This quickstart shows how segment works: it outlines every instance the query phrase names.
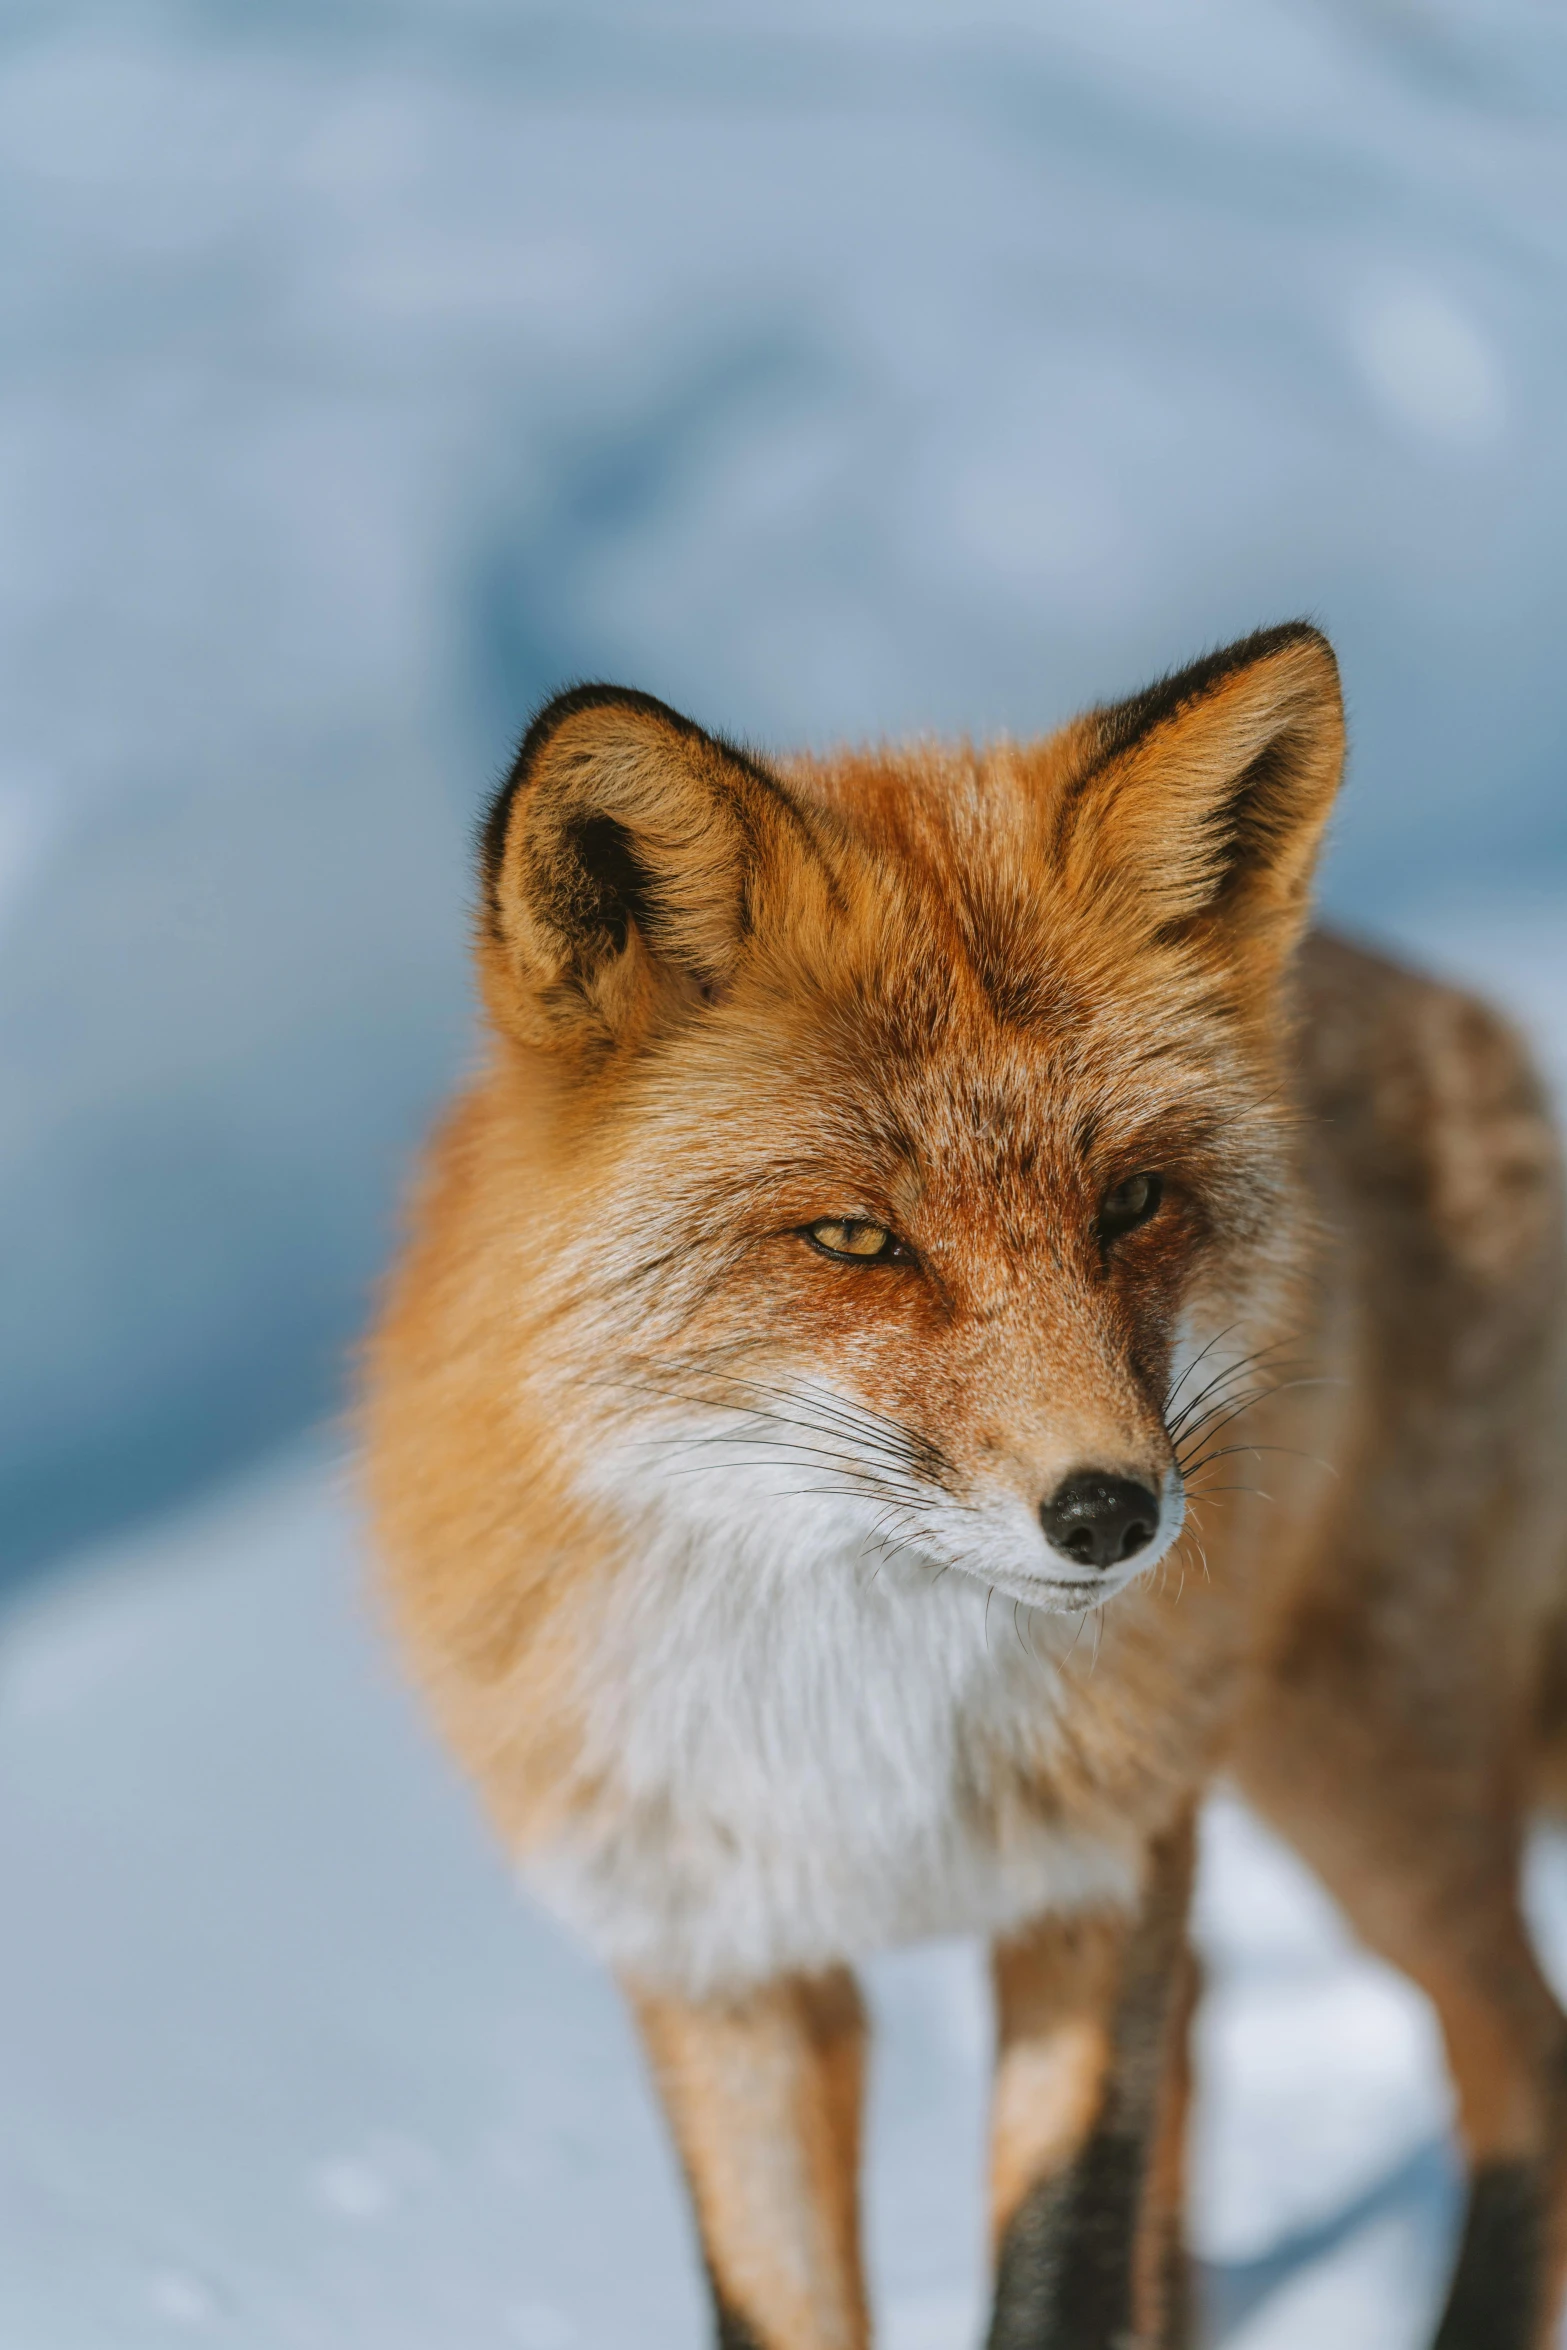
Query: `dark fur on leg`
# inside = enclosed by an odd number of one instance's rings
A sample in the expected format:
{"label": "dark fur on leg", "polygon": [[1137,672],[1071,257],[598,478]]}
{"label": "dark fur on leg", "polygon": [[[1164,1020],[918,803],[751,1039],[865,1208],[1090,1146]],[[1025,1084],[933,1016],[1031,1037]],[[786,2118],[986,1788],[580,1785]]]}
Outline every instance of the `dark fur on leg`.
{"label": "dark fur on leg", "polygon": [[1141,2192],[1146,2150],[1137,2141],[1108,2130],[1096,2130],[1064,2176],[1039,2182],[1013,2217],[1002,2248],[988,2350],[1041,2350],[1057,2343],[1087,2350],[1107,2350],[1130,2333],[1132,2299],[1131,2244]]}
{"label": "dark fur on leg", "polygon": [[1194,2338],[1196,2297],[1192,2260],[1183,2238],[1169,2229],[1158,2249],[1158,2332],[1154,2338],[1157,2350],[1188,2350]]}
{"label": "dark fur on leg", "polygon": [[1545,2229],[1543,2183],[1539,2164],[1524,2160],[1491,2160],[1478,2167],[1472,2180],[1458,2261],[1434,2350],[1533,2350],[1541,2324]]}
{"label": "dark fur on leg", "polygon": [[[1189,1822],[1153,1851],[1142,1913],[1128,1938],[1113,2020],[1111,2058],[1098,2119],[1067,2168],[1037,2182],[1014,2213],[1002,2241],[988,2350],[1118,2350],[1133,2340],[1140,2313],[1136,2305],[1137,2248],[1174,2029],[1184,2029],[1187,2013],[1184,1931],[1193,1855]],[[1159,2312],[1160,2345],[1179,2346],[1185,2293]],[[1177,2240],[1167,2247],[1184,2270]]]}
{"label": "dark fur on leg", "polygon": [[747,2318],[728,2302],[709,2266],[707,2274],[716,2325],[715,2350],[766,2350],[764,2345]]}

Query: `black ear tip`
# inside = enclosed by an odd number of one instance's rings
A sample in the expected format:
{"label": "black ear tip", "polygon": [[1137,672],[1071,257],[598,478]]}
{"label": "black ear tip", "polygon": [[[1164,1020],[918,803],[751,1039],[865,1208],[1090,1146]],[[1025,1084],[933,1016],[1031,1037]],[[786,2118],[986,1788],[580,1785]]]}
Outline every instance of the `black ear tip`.
{"label": "black ear tip", "polygon": [[1239,641],[1239,647],[1251,646],[1256,648],[1253,658],[1264,657],[1269,653],[1295,643],[1308,643],[1323,651],[1331,653],[1332,649],[1328,636],[1316,621],[1305,615],[1287,621],[1270,625]]}
{"label": "black ear tip", "polygon": [[1094,760],[1095,768],[1129,750],[1144,735],[1233,676],[1289,649],[1308,647],[1323,658],[1335,680],[1339,669],[1330,640],[1315,622],[1301,618],[1260,629],[1223,647],[1210,651],[1178,671],[1170,672],[1127,701],[1101,707],[1096,713],[1099,740]]}
{"label": "black ear tip", "polygon": [[498,916],[497,893],[513,811],[519,794],[526,788],[546,746],[565,723],[588,710],[615,708],[658,725],[691,744],[701,744],[721,754],[727,763],[772,791],[776,782],[760,758],[721,735],[708,731],[656,696],[639,689],[598,681],[571,684],[542,703],[530,720],[509,771],[492,796],[477,826],[477,862],[485,907],[492,923]]}
{"label": "black ear tip", "polygon": [[1339,665],[1336,651],[1330,638],[1320,626],[1308,619],[1299,619],[1260,633],[1264,640],[1276,640],[1265,645],[1265,651],[1282,650],[1297,646],[1308,649],[1321,658],[1336,677]]}
{"label": "black ear tip", "polygon": [[600,681],[586,681],[563,688],[541,703],[531,717],[507,773],[490,798],[477,825],[477,861],[484,898],[492,918],[512,812],[518,795],[527,784],[543,748],[564,723],[583,711],[617,705],[662,721],[685,733],[698,731],[675,710],[640,690]]}

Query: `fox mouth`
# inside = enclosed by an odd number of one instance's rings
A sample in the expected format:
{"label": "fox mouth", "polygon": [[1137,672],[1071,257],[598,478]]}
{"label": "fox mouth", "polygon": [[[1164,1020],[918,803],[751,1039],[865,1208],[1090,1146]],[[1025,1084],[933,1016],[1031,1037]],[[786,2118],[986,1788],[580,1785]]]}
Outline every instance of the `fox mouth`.
{"label": "fox mouth", "polygon": [[[1025,1565],[1001,1565],[978,1558],[954,1562],[970,1575],[1010,1599],[1048,1613],[1084,1613],[1100,1607],[1165,1560],[1179,1539],[1185,1524],[1185,1495],[1179,1472],[1173,1465],[1164,1478],[1157,1523],[1150,1538],[1133,1554],[1106,1566],[1078,1573],[1037,1570]],[[1058,1556],[1051,1545],[1051,1558]]]}
{"label": "fox mouth", "polygon": [[1106,1578],[1099,1577],[1091,1579],[1038,1579],[1033,1586],[1034,1590],[1065,1609],[1087,1608],[1103,1603],[1106,1598],[1125,1587],[1126,1577],[1107,1585]]}

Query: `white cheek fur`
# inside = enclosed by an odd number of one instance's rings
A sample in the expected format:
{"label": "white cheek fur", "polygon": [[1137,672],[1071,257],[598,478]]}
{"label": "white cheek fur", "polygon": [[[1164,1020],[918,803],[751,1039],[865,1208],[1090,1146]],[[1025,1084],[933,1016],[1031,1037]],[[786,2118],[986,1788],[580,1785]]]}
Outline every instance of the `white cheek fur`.
{"label": "white cheek fur", "polygon": [[[630,1559],[607,1594],[594,1633],[581,1797],[569,1831],[526,1857],[526,1877],[545,1903],[617,1968],[698,1995],[797,1968],[814,1969],[933,1932],[1006,1930],[1043,1911],[1129,1901],[1135,1888],[1137,1854],[1068,1832],[1022,1795],[1018,1761],[1047,1752],[1059,1700],[1058,1658],[1078,1620],[1021,1607],[976,1576],[1033,1563],[1045,1552],[1038,1530],[1001,1512],[958,1513],[933,1494],[925,1542],[914,1542],[911,1520],[803,1458],[767,1460],[755,1445],[670,1427],[658,1439],[630,1441],[597,1466],[591,1486],[614,1500],[632,1535]],[[958,1539],[972,1552],[972,1571],[954,1571]]]}

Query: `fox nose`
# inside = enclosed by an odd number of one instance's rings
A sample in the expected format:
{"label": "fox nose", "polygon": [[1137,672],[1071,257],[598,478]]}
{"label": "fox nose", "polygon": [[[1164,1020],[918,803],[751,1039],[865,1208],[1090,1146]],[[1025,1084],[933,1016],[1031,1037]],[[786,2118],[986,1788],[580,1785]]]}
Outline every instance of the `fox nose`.
{"label": "fox nose", "polygon": [[1069,1476],[1039,1512],[1044,1531],[1053,1549],[1077,1563],[1103,1569],[1131,1559],[1151,1543],[1159,1522],[1160,1506],[1154,1494],[1139,1482],[1089,1469]]}

